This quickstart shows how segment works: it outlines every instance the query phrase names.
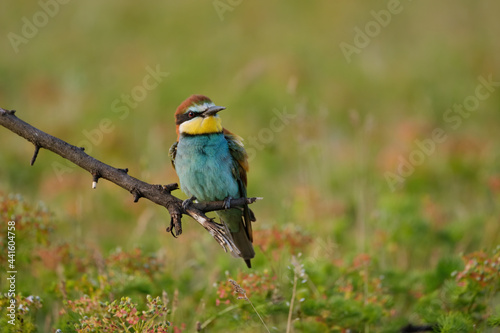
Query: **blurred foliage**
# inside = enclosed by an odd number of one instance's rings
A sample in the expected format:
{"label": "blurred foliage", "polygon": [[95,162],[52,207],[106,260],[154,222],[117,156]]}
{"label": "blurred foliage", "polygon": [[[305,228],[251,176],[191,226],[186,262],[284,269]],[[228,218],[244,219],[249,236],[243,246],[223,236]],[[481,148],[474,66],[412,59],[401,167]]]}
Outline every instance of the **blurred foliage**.
{"label": "blurred foliage", "polygon": [[[310,332],[322,331],[343,332],[347,330],[359,332],[371,329],[386,332],[396,331],[411,320],[420,323],[431,323],[441,332],[469,332],[474,328],[483,331],[498,326],[498,313],[494,306],[500,301],[500,245],[492,252],[478,251],[457,257],[441,259],[436,267],[410,271],[396,267],[384,268],[376,256],[362,253],[346,261],[336,254],[333,258],[322,254],[313,255],[307,248],[296,256],[291,254],[278,242],[267,239],[273,237],[273,232],[261,235],[271,253],[280,253],[281,259],[287,266],[282,272],[274,268],[244,272],[238,269],[234,277],[229,271],[213,273],[212,286],[207,278],[200,282],[204,287],[203,291],[194,289],[192,280],[175,279],[167,263],[160,264],[161,249],[148,253],[137,247],[126,253],[119,248],[103,255],[96,247],[55,240],[57,236],[57,223],[51,215],[17,197],[1,194],[0,203],[5,209],[2,219],[17,219],[16,238],[24,241],[15,246],[31,245],[31,252],[19,251],[15,257],[20,277],[16,282],[16,322],[23,332],[36,332],[36,322],[41,319],[42,331],[75,332],[114,332],[182,332],[189,327],[201,330],[263,330],[259,318],[271,329],[283,330],[286,323],[299,331]],[[5,293],[0,297],[2,327],[7,327],[6,332],[16,332],[17,327],[7,324],[9,297]],[[291,244],[299,243],[304,236],[283,229]],[[0,232],[2,253],[7,253],[6,232]],[[293,314],[293,321],[287,321],[287,313]]]}
{"label": "blurred foliage", "polygon": [[[483,79],[500,82],[499,3],[490,0],[433,2],[429,0],[401,2],[401,8],[359,51],[346,58],[339,45],[359,41],[358,30],[365,31],[388,8],[389,2],[209,1],[134,3],[47,0],[39,2],[4,2],[0,14],[4,35],[0,42],[0,107],[17,110],[19,118],[72,144],[85,145],[87,153],[115,167],[128,168],[131,175],[157,185],[178,181],[166,153],[176,138],[173,114],[178,104],[192,93],[203,93],[228,109],[222,112],[223,125],[243,137],[251,156],[248,194],[265,198],[252,206],[259,221],[254,225],[257,254],[251,271],[222,251],[205,231],[185,218],[182,236],[175,240],[164,231],[170,220],[166,210],[144,200],[132,205],[132,196],[105,180],[91,191],[92,176],[43,149],[33,167],[28,167],[33,145],[0,127],[0,169],[1,263],[7,262],[5,222],[16,221],[17,302],[30,311],[17,311],[23,332],[77,331],[77,325],[103,325],[107,314],[122,306],[130,319],[143,313],[157,296],[170,312],[152,320],[145,318],[139,323],[164,324],[167,331],[193,331],[197,326],[206,331],[265,331],[258,314],[272,331],[284,331],[290,325],[295,331],[394,332],[408,324],[431,325],[439,332],[496,331],[500,322],[498,267],[500,231],[500,96],[496,84],[471,112],[455,113],[452,122],[447,111],[471,101]],[[245,290],[251,303],[234,294],[230,278]],[[388,182],[387,173],[404,174],[402,181]],[[15,47],[12,34],[31,36]],[[298,278],[293,256],[299,261],[305,277]],[[442,129],[444,139],[437,143],[435,129]],[[3,270],[0,274],[1,293],[6,290]],[[1,312],[0,325],[3,329],[7,317]],[[8,298],[1,296],[2,312]]]}

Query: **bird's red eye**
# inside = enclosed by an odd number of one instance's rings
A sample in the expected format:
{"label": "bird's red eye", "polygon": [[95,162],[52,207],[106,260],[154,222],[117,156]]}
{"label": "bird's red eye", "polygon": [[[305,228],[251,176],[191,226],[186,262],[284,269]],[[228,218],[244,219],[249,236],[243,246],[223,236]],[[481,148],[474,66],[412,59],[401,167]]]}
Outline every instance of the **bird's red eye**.
{"label": "bird's red eye", "polygon": [[188,115],[189,118],[193,118],[195,115],[196,114],[192,111],[190,111],[189,110]]}

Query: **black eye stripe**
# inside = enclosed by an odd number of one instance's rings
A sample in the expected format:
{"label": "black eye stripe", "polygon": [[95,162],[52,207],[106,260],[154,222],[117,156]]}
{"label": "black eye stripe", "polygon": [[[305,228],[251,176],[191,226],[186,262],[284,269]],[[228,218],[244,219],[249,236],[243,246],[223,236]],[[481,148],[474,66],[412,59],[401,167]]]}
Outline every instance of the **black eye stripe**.
{"label": "black eye stripe", "polygon": [[[201,115],[201,113],[190,111],[182,114],[177,114],[176,117],[176,125],[179,125],[188,120],[194,119],[196,117]],[[195,113],[194,114],[194,116],[190,117],[189,114],[191,112]]]}

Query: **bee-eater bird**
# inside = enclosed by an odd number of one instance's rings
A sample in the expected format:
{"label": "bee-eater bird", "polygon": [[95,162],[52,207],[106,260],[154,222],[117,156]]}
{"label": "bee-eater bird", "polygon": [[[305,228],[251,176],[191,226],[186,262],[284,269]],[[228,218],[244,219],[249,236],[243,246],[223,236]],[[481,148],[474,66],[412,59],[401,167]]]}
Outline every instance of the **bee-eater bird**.
{"label": "bee-eater bird", "polygon": [[[247,155],[240,137],[223,128],[219,112],[226,108],[215,105],[208,97],[201,95],[192,95],[179,105],[175,113],[176,128],[178,137],[176,142],[172,145],[169,153],[175,170],[179,178],[181,190],[191,198],[182,203],[187,205],[195,199],[199,201],[215,201],[224,200],[227,208],[231,198],[247,197],[246,193],[248,164]],[[252,244],[253,240],[251,223],[256,219],[246,204],[243,208],[232,208],[215,212],[229,230],[235,245],[249,268],[251,267],[250,261],[255,255]]]}

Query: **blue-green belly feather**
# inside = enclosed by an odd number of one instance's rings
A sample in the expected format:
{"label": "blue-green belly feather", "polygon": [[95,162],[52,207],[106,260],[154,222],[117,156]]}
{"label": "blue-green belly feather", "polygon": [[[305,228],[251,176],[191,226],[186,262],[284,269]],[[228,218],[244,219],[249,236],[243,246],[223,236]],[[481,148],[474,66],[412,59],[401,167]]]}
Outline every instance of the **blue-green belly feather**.
{"label": "blue-green belly feather", "polygon": [[238,182],[235,178],[233,172],[233,161],[229,149],[227,141],[222,133],[218,134],[214,134],[190,136],[181,136],[178,144],[175,162],[176,170],[178,174],[182,191],[190,196],[194,196],[201,201],[209,201],[222,200],[229,196],[235,198],[240,197]]}

